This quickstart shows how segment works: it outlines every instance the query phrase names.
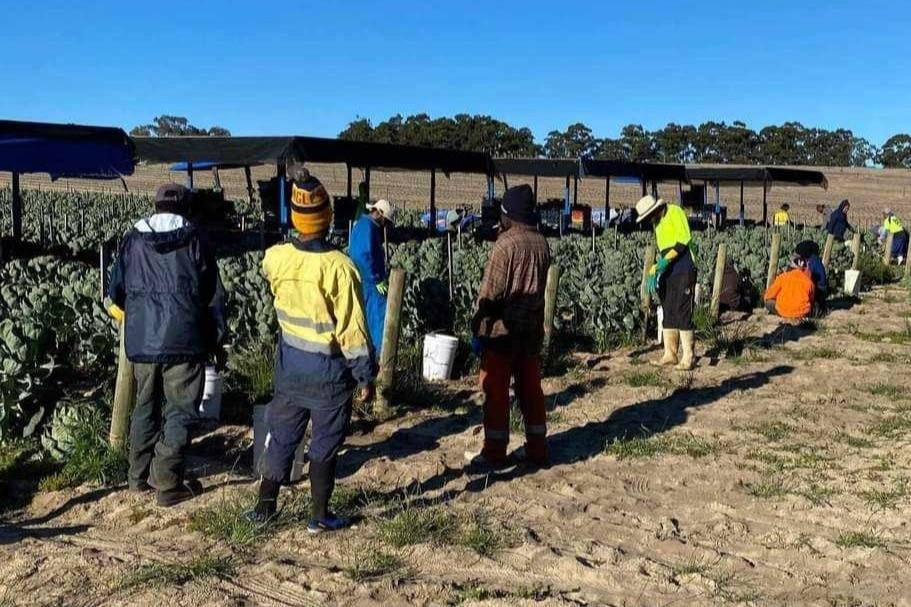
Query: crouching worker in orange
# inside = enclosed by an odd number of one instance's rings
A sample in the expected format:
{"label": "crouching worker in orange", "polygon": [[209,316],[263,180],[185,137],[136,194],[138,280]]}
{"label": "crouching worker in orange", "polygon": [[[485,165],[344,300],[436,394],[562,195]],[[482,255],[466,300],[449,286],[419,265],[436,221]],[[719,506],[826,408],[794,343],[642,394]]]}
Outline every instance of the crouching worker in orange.
{"label": "crouching worker in orange", "polygon": [[808,316],[812,309],[815,292],[815,286],[805,260],[797,256],[793,261],[788,270],[778,275],[774,282],[764,294],[765,306],[769,312],[787,319],[802,319]]}
{"label": "crouching worker in orange", "polygon": [[274,395],[266,410],[267,439],[258,467],[262,477],[257,505],[247,516],[252,521],[266,523],[276,514],[279,489],[289,476],[296,449],[312,421],[312,437],[308,450],[312,516],[307,528],[310,533],[336,530],[345,526],[347,522],[328,511],[335,484],[337,455],[348,432],[354,388],[359,385],[364,389],[364,400],[373,398],[374,359],[361,299],[361,283],[355,266],[349,257],[326,242],[331,216],[329,196],[318,180],[304,173],[292,186],[291,220],[298,233],[297,239],[267,249],[263,262],[263,270],[269,282],[281,331],[274,366]]}
{"label": "crouching worker in orange", "polygon": [[484,394],[484,445],[480,454],[467,453],[473,465],[497,467],[506,464],[509,437],[510,381],[515,378],[517,395],[525,423],[527,460],[537,465],[545,465],[547,460],[546,429],[546,405],[540,380],[541,350],[544,334],[544,292],[551,257],[546,240],[538,231],[533,191],[527,184],[508,189],[502,198],[501,219],[502,231],[495,244],[486,267],[472,324],[472,350],[482,360],[480,381]]}

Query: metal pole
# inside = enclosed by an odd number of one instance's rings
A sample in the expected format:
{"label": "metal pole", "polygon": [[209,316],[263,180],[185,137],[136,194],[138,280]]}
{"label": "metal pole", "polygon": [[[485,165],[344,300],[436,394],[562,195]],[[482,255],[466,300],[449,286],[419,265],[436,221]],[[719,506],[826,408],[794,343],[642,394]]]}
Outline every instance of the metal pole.
{"label": "metal pole", "polygon": [[570,209],[570,176],[567,175],[565,182],[564,203],[564,207],[562,212],[560,216],[560,232],[561,238],[563,233],[563,226],[566,216],[569,215]]}
{"label": "metal pole", "polygon": [[534,174],[533,181],[533,191],[534,201],[536,205],[538,201],[538,176]]}
{"label": "metal pole", "polygon": [[22,238],[22,202],[20,184],[20,176],[18,172],[13,172],[11,185],[12,189],[11,211],[12,221],[12,234],[15,242],[21,242]]}
{"label": "metal pole", "polygon": [[740,183],[740,216],[739,220],[740,226],[745,226],[745,212],[744,189],[744,183],[742,180]]}
{"label": "metal pole", "polygon": [[453,258],[452,235],[451,231],[447,230],[446,235],[447,240],[446,244],[447,248],[447,269],[448,275],[449,297],[450,304],[452,304],[454,299],[454,273]]}
{"label": "metal pole", "polygon": [[433,235],[436,231],[437,222],[436,195],[436,169],[431,169],[430,200],[430,220],[428,228],[431,235]]}
{"label": "metal pole", "polygon": [[371,168],[366,166],[365,171],[365,178],[364,176],[366,198],[368,203],[370,202],[370,196],[371,174]]}
{"label": "metal pole", "polygon": [[249,203],[252,205],[254,200],[254,190],[252,182],[252,177],[251,170],[250,166],[244,166],[244,172],[246,183]]}
{"label": "metal pole", "polygon": [[605,201],[604,214],[602,222],[602,226],[605,227],[609,224],[610,200],[610,176],[606,177],[605,197]]}
{"label": "metal pole", "polygon": [[573,176],[573,204],[578,204],[578,182],[579,180],[577,176]]}
{"label": "metal pole", "polygon": [[352,198],[352,168],[350,164],[346,164],[347,182],[347,198],[350,199]]}
{"label": "metal pole", "polygon": [[193,168],[192,163],[187,162],[187,178],[186,182],[187,184],[187,188],[192,191],[194,188],[194,179]]}
{"label": "metal pole", "polygon": [[768,224],[768,219],[767,196],[767,182],[763,181],[763,197],[762,202],[763,208],[762,217],[763,217],[762,221],[764,226]]}
{"label": "metal pole", "polygon": [[282,234],[287,234],[289,225],[289,217],[286,190],[286,184],[285,180],[286,174],[286,165],[280,162],[277,166],[277,184],[279,189],[278,193],[279,201],[279,216],[280,230]]}

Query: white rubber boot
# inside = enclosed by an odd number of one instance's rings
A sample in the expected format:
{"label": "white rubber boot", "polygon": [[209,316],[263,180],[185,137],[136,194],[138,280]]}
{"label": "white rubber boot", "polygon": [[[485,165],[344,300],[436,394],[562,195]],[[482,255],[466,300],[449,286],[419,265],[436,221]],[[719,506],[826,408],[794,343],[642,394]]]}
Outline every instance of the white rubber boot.
{"label": "white rubber boot", "polygon": [[681,356],[680,361],[675,368],[677,370],[688,371],[693,369],[695,365],[695,335],[694,331],[680,331]]}
{"label": "white rubber boot", "polygon": [[664,355],[652,364],[656,366],[670,366],[676,364],[678,359],[678,355],[680,332],[675,329],[664,329],[662,332],[662,339],[664,347]]}

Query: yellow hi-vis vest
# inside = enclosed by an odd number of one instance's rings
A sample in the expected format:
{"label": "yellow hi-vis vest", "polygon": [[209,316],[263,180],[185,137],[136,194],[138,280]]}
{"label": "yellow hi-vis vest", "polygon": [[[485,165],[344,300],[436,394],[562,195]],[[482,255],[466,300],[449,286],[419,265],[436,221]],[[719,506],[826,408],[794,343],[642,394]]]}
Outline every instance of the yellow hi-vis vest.
{"label": "yellow hi-vis vest", "polygon": [[903,227],[901,222],[898,217],[891,215],[883,222],[883,227],[889,232],[896,234],[902,231]]}
{"label": "yellow hi-vis vest", "polygon": [[774,213],[773,220],[773,226],[779,227],[786,226],[789,222],[789,215],[788,211],[780,210]]}
{"label": "yellow hi-vis vest", "polygon": [[687,215],[680,206],[673,204],[668,204],[666,212],[664,216],[658,223],[655,229],[658,251],[663,255],[680,243],[688,248],[692,239]]}
{"label": "yellow hi-vis vest", "polygon": [[349,360],[370,356],[369,338],[361,298],[360,277],[352,261],[340,250],[328,249],[328,245],[309,245],[320,249],[306,250],[307,245],[285,243],[266,250],[262,266],[274,296],[274,304],[283,339],[287,345],[305,352],[330,356],[342,355]]}

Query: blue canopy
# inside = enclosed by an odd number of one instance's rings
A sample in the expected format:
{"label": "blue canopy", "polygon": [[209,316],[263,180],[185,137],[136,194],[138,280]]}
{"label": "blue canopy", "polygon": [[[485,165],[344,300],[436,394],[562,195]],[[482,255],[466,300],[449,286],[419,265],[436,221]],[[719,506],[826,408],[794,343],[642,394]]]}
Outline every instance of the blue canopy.
{"label": "blue canopy", "polygon": [[124,131],[118,128],[11,121],[0,121],[0,171],[19,173],[48,173],[53,180],[61,177],[107,179],[114,179],[134,172],[134,152],[133,143]]}

